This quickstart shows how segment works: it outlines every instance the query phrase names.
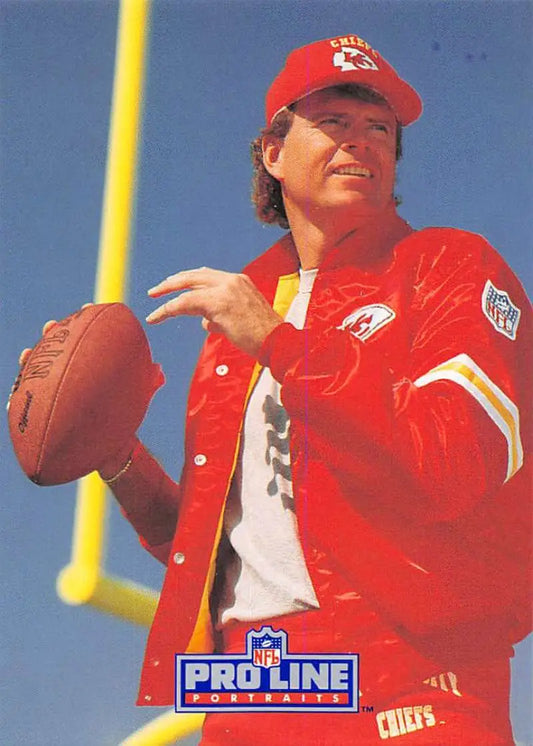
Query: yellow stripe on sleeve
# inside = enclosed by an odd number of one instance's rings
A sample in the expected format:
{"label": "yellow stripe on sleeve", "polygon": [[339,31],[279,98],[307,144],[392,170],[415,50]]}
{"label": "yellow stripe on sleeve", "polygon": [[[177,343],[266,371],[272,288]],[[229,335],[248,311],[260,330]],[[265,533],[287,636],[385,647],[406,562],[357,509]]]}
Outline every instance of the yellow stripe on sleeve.
{"label": "yellow stripe on sleeve", "polygon": [[506,482],[521,468],[523,461],[523,450],[520,436],[518,408],[469,356],[463,353],[437,366],[416,380],[413,384],[418,387],[422,387],[439,380],[449,380],[458,384],[474,397],[501,431],[507,441],[508,449],[508,462]]}

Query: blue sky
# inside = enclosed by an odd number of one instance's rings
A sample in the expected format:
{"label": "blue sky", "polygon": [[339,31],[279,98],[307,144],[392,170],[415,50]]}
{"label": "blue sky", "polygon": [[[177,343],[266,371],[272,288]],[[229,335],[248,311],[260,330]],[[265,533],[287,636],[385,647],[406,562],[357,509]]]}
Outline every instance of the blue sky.
{"label": "blue sky", "polygon": [[[202,264],[235,271],[278,238],[279,230],[258,224],[251,209],[248,145],[263,123],[263,95],[291,49],[322,37],[356,33],[374,45],[421,93],[426,111],[406,132],[397,190],[404,200],[400,212],[413,226],[452,225],[484,234],[507,260],[532,294],[531,237],[533,230],[531,2],[485,2],[369,1],[157,0],[153,3],[137,206],[135,215],[128,302],[141,319],[154,307],[145,290],[172,272]],[[0,132],[1,382],[4,399],[16,373],[18,352],[38,339],[43,321],[64,316],[92,298],[104,176],[118,4],[102,0],[0,0],[1,44],[0,80],[3,102]],[[43,746],[113,745],[160,711],[133,707],[146,632],[90,609],[65,607],[55,595],[55,577],[69,559],[75,487],[37,488],[24,477],[14,460],[4,424],[1,433],[2,488],[1,561],[4,600],[0,623],[2,646],[2,740],[7,744],[37,743]],[[142,437],[175,478],[180,471],[185,394],[203,334],[198,319],[185,319],[148,330],[155,357],[163,365],[168,383],[157,395],[142,429]],[[139,547],[132,531],[113,508],[109,516],[108,571],[159,588],[164,570]],[[529,717],[531,644],[521,643],[513,665],[513,719],[517,741],[533,742]]]}

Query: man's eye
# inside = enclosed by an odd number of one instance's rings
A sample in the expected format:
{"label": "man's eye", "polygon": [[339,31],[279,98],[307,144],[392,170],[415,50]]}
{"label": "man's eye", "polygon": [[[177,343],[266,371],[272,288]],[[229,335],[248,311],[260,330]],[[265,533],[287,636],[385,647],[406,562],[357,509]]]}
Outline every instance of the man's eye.
{"label": "man's eye", "polygon": [[378,123],[374,123],[371,125],[371,129],[387,133],[389,132],[389,128],[386,124]]}
{"label": "man's eye", "polygon": [[336,117],[326,117],[328,118],[324,118],[319,121],[319,125],[339,125],[342,123],[340,118]]}

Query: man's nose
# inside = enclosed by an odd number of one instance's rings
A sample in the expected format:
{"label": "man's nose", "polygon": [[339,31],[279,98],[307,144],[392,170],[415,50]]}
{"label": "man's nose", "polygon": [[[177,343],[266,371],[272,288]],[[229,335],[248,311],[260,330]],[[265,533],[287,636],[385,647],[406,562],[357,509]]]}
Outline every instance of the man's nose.
{"label": "man's nose", "polygon": [[355,124],[347,127],[343,134],[343,140],[342,147],[343,147],[349,150],[367,149],[369,145],[369,139],[366,130]]}

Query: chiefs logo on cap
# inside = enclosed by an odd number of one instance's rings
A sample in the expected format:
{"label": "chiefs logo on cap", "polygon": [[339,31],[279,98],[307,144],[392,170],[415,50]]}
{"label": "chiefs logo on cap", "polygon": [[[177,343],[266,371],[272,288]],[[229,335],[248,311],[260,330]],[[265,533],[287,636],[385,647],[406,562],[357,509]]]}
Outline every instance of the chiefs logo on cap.
{"label": "chiefs logo on cap", "polygon": [[365,70],[379,70],[378,65],[366,54],[363,51],[349,47],[342,47],[340,51],[335,52],[333,55],[333,62],[334,66],[338,67],[344,72],[358,69]]}

